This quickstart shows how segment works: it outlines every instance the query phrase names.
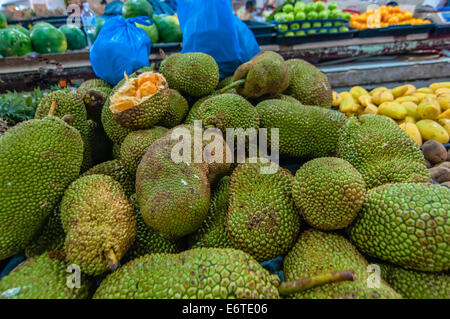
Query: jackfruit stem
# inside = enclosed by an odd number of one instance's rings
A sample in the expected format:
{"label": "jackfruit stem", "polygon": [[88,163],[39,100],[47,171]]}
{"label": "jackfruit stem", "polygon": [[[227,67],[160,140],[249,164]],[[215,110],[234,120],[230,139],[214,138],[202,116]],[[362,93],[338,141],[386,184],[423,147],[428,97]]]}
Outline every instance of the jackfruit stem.
{"label": "jackfruit stem", "polygon": [[58,105],[58,104],[57,100],[53,100],[48,114],[49,116],[53,116],[56,109]]}
{"label": "jackfruit stem", "polygon": [[332,283],[344,281],[353,281],[357,278],[354,270],[345,270],[343,271],[326,273],[310,277],[302,278],[287,282],[282,282],[278,288],[280,294],[285,296],[319,286]]}
{"label": "jackfruit stem", "polygon": [[124,77],[127,83],[129,81],[128,77],[126,73],[126,71],[124,71]]}
{"label": "jackfruit stem", "polygon": [[246,80],[244,79],[240,79],[242,80],[238,80],[234,82],[233,82],[230,84],[221,89],[220,92],[221,94],[225,93],[231,89],[239,86],[245,83]]}
{"label": "jackfruit stem", "polygon": [[113,271],[115,271],[118,267],[119,262],[115,253],[113,249],[109,249],[106,253],[105,251],[105,257],[107,261],[108,267]]}

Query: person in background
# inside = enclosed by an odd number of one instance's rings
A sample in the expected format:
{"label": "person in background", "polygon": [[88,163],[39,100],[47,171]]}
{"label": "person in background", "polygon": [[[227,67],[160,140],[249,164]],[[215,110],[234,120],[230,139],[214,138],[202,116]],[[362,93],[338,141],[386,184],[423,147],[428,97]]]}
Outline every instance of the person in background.
{"label": "person in background", "polygon": [[253,14],[256,10],[256,5],[254,0],[250,0],[246,2],[245,6],[241,7],[242,8],[238,10],[237,14],[239,18],[243,21],[249,20],[253,20],[254,19]]}

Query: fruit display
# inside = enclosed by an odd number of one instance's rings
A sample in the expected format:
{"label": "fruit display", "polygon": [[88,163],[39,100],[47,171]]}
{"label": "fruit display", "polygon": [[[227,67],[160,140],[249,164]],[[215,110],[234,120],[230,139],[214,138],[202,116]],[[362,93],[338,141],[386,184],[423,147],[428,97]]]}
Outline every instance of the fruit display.
{"label": "fruit display", "polygon": [[450,139],[450,82],[439,82],[430,84],[429,87],[416,88],[413,84],[407,84],[390,89],[383,87],[378,87],[368,91],[362,87],[358,86],[352,87],[349,91],[345,91],[338,93],[333,91],[333,100],[332,105],[350,117],[365,114],[376,114],[385,116],[390,118],[416,142],[420,146],[424,141],[431,140],[435,140],[442,143],[448,143]]}
{"label": "fruit display", "polygon": [[350,21],[350,26],[359,30],[362,30],[370,28],[383,28],[396,25],[417,25],[430,24],[431,22],[427,19],[418,18],[414,18],[413,13],[405,10],[401,10],[399,6],[389,6],[383,5],[378,9],[372,9],[364,13],[352,15]]}
{"label": "fruit display", "polygon": [[[327,77],[315,66],[301,59],[286,59],[274,51],[263,51],[239,66],[230,78],[220,79],[219,67],[212,56],[202,52],[168,54],[158,66],[144,67],[128,74],[115,87],[98,78],[86,80],[78,87],[52,90],[44,94],[37,89],[28,107],[23,111],[18,106],[27,99],[9,92],[6,98],[0,96],[0,261],[8,261],[15,256],[25,256],[26,260],[0,279],[0,299],[186,299],[222,298],[279,299],[401,299],[450,298],[450,152],[442,143],[448,142],[448,132],[438,121],[447,118],[449,83],[434,83],[421,89],[408,84],[391,90],[383,87],[368,91],[356,86],[348,92],[334,92]],[[82,280],[78,288],[70,288],[67,267],[77,266]],[[419,148],[416,135],[411,135],[403,123],[417,126],[420,138],[427,141]],[[379,265],[378,285],[368,285],[374,275],[368,271],[370,266]],[[433,121],[447,133],[447,142],[426,121]],[[277,271],[263,265],[282,258]]]}
{"label": "fruit display", "polygon": [[301,1],[288,1],[279,7],[275,11],[267,20],[277,25],[279,34],[283,36],[304,36],[308,34],[345,32],[349,32],[348,23],[351,17],[350,13],[339,10],[337,3],[333,2],[328,3],[328,7],[323,1],[311,2],[305,3]]}

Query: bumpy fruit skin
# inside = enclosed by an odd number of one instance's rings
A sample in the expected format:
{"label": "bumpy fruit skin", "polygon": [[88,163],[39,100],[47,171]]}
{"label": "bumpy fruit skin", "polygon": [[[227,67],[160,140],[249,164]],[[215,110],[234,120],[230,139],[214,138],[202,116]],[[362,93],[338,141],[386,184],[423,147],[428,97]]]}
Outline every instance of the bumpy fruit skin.
{"label": "bumpy fruit skin", "polygon": [[0,137],[8,130],[8,126],[7,122],[0,117]]}
{"label": "bumpy fruit skin", "polygon": [[137,200],[136,196],[134,193],[130,198],[130,200],[134,206],[136,214],[137,223],[137,227],[136,238],[133,244],[127,252],[124,259],[127,260],[132,260],[139,257],[143,256],[147,254],[158,253],[177,253],[179,249],[178,248],[176,243],[172,241],[165,239],[156,233],[146,225],[141,213]]}
{"label": "bumpy fruit skin", "polygon": [[283,268],[286,281],[317,275],[330,271],[339,271],[353,269],[356,273],[356,280],[352,282],[342,282],[329,284],[296,293],[292,298],[303,299],[380,299],[402,298],[396,292],[383,281],[380,282],[380,288],[368,288],[368,281],[370,273],[367,267],[370,265],[350,242],[342,236],[332,233],[328,233],[317,230],[311,229],[301,234],[297,242],[285,258]]}
{"label": "bumpy fruit skin", "polygon": [[209,94],[215,89],[219,82],[219,69],[215,60],[207,54],[198,52],[192,53],[176,53],[171,55],[161,62],[159,72],[163,74],[169,84],[169,87],[176,90],[182,94],[186,94],[191,96],[198,97],[204,96]]}
{"label": "bumpy fruit skin", "polygon": [[339,112],[315,106],[307,106],[291,101],[273,99],[264,101],[255,106],[260,118],[260,127],[266,127],[270,142],[271,128],[279,129],[279,151],[281,156],[297,158],[308,157],[319,157],[332,156],[336,155],[338,142],[341,130],[346,120],[346,116]]}
{"label": "bumpy fruit skin", "polygon": [[277,53],[270,51],[266,51],[258,54],[249,61],[238,67],[233,76],[233,81],[245,79],[245,83],[242,85],[236,88],[237,93],[247,98],[258,98],[265,95],[270,95],[272,96],[280,94],[288,88],[290,79],[288,67],[282,56]]}
{"label": "bumpy fruit skin", "polygon": [[173,89],[170,89],[169,100],[169,104],[168,109],[166,113],[158,124],[167,128],[171,128],[181,123],[185,117],[189,110],[189,106],[187,100],[177,91]]}
{"label": "bumpy fruit skin", "polygon": [[229,186],[230,182],[230,176],[225,176],[219,181],[216,189],[211,198],[208,215],[202,225],[189,239],[192,248],[202,247],[223,248],[232,248],[234,247],[227,233],[226,224],[226,220],[228,212]]}
{"label": "bumpy fruit skin", "polygon": [[319,106],[329,108],[332,104],[332,90],[329,82],[325,74],[311,64],[301,59],[293,59],[286,61],[289,70],[290,78],[289,88],[285,92],[285,94],[291,95],[301,102],[302,104]]}
{"label": "bumpy fruit skin", "polygon": [[388,282],[391,287],[392,287],[405,298],[412,299],[450,299],[450,275],[446,273],[427,272],[423,272],[411,270],[407,270],[390,264],[380,264],[382,278]]}
{"label": "bumpy fruit skin", "polygon": [[194,120],[199,119],[198,110],[202,103],[214,95],[217,95],[218,93],[215,94],[216,91],[210,95],[204,96],[199,99],[193,104],[188,113],[184,121],[185,124],[194,125]]}
{"label": "bumpy fruit skin", "polygon": [[137,168],[142,158],[151,144],[163,135],[168,131],[168,129],[160,126],[156,126],[146,130],[140,130],[134,131],[129,133],[121,145],[120,154],[121,161],[123,165],[131,176],[135,176]]}
{"label": "bumpy fruit skin", "polygon": [[107,135],[115,145],[120,145],[129,133],[134,130],[130,128],[126,128],[122,126],[115,120],[112,112],[109,107],[110,103],[110,99],[108,98],[105,103],[102,109],[101,117],[101,121],[104,129]]}
{"label": "bumpy fruit skin", "polygon": [[224,94],[216,95],[204,101],[199,107],[197,111],[197,118],[194,120],[201,120],[203,126],[208,127],[212,126],[218,128],[225,134],[227,128],[232,128],[234,129],[241,128],[245,130],[249,128],[259,129],[259,116],[254,107],[246,100],[242,97],[236,94],[230,94],[226,93]]}
{"label": "bumpy fruit skin", "polygon": [[84,81],[78,88],[79,89],[88,89],[104,87],[105,88],[111,88],[111,85],[109,84],[105,81],[101,79],[97,78],[93,79],[92,79]]}
{"label": "bumpy fruit skin", "polygon": [[0,260],[4,259],[18,253],[29,244],[60,200],[66,187],[79,175],[83,153],[83,143],[79,132],[75,129],[56,117],[47,117],[41,120],[32,120],[20,123],[7,131],[0,139]]}
{"label": "bumpy fruit skin", "polygon": [[112,250],[118,261],[122,258],[134,241],[136,234],[136,216],[132,205],[123,191],[119,183],[109,176],[103,175],[91,175],[80,178],[71,184],[65,193],[61,203],[61,219],[64,231],[66,232],[65,247],[66,261],[79,265],[82,271],[89,275],[100,275],[109,269],[108,262],[106,257]]}
{"label": "bumpy fruit skin", "polygon": [[339,140],[338,151],[338,157],[342,158],[354,166],[363,176],[368,189],[381,185],[389,183],[416,182],[427,182],[430,178],[430,174],[426,167],[425,161],[418,145],[392,120],[386,117],[370,114],[358,117],[350,118],[346,123]]}
{"label": "bumpy fruit skin", "polygon": [[96,174],[106,175],[111,177],[115,180],[119,182],[123,190],[127,196],[131,196],[135,191],[135,183],[133,175],[130,175],[123,165],[122,161],[116,160],[112,160],[105,162],[101,163],[93,167],[84,173],[83,172],[82,177],[92,175],[98,175]]}
{"label": "bumpy fruit skin", "polygon": [[308,223],[315,228],[323,230],[331,230],[343,228],[349,225],[357,215],[362,206],[366,191],[365,183],[362,176],[351,164],[344,160],[332,157],[314,159],[304,164],[297,172],[295,176],[292,190],[292,194],[296,205],[302,215]]}
{"label": "bumpy fruit skin", "polygon": [[82,275],[80,282],[81,286],[78,288],[69,288],[67,284],[67,280],[70,275],[66,270],[68,265],[59,254],[51,252],[46,252],[40,256],[29,258],[18,266],[8,275],[0,280],[0,299],[84,299],[89,298],[93,285],[91,281],[86,276]]}
{"label": "bumpy fruit skin", "polygon": [[408,269],[413,269],[425,271],[444,271],[450,269],[450,220],[447,215],[450,210],[450,189],[442,186],[433,184],[419,183],[415,184],[391,184],[380,186],[369,191],[366,198],[362,209],[357,218],[349,229],[349,238],[357,246],[361,252]]}
{"label": "bumpy fruit skin", "polygon": [[264,165],[260,163],[251,163],[247,162],[240,165],[232,172],[229,193],[229,208],[226,223],[228,234],[235,247],[245,251],[259,261],[269,260],[285,254],[289,251],[294,244],[300,230],[300,217],[295,208],[291,193],[293,177],[289,171],[279,167],[275,174],[262,174],[261,169]]}
{"label": "bumpy fruit skin", "polygon": [[179,254],[150,254],[134,260],[126,264],[105,279],[95,293],[94,299],[192,299],[257,298],[279,298],[277,286],[281,283],[276,275],[272,275],[255,261],[252,257],[241,251],[232,249],[198,248],[185,251]]}

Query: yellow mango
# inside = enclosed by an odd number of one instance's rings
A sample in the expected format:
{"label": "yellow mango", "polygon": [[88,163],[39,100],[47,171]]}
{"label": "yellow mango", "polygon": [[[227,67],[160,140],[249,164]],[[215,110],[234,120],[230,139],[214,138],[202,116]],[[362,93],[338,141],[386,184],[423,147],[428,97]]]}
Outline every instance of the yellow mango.
{"label": "yellow mango", "polygon": [[357,105],[356,101],[354,99],[350,94],[349,96],[345,97],[339,106],[339,111],[343,112],[344,113],[349,113],[354,112],[353,110],[358,108]]}
{"label": "yellow mango", "polygon": [[406,116],[404,120],[405,123],[411,123],[415,124],[417,121],[414,117],[408,116]]}
{"label": "yellow mango", "polygon": [[379,91],[383,91],[388,89],[385,87],[378,87],[376,88],[375,88],[369,92],[369,95],[373,96],[373,95]]}
{"label": "yellow mango", "polygon": [[414,85],[410,84],[408,84],[404,85],[408,88],[405,94],[404,95],[404,96],[408,96],[414,93],[415,93],[416,89],[416,87]]}
{"label": "yellow mango", "polygon": [[379,105],[385,102],[390,102],[394,100],[394,97],[391,91],[389,90],[385,90],[383,91],[379,91],[375,94],[372,97],[372,99],[373,103]]}
{"label": "yellow mango", "polygon": [[444,127],[443,127],[438,123],[435,121],[427,119],[419,121],[416,124],[424,140],[435,140],[441,143],[447,143],[449,140],[449,134]]}
{"label": "yellow mango", "polygon": [[378,109],[377,108],[374,104],[370,104],[364,109],[363,114],[377,114]]}
{"label": "yellow mango", "polygon": [[450,119],[450,109],[449,109],[445,111],[440,114],[439,115],[437,118],[438,119]]}
{"label": "yellow mango", "polygon": [[394,100],[394,101],[399,103],[408,102],[412,102],[416,104],[420,103],[419,102],[419,99],[417,97],[413,96],[403,96]]}
{"label": "yellow mango", "polygon": [[407,116],[414,118],[415,120],[419,120],[420,118],[420,117],[417,112],[417,104],[410,102],[407,101],[400,104],[405,108],[407,112]]}
{"label": "yellow mango", "polygon": [[450,82],[436,82],[438,83],[434,83],[429,86],[429,87],[434,93],[437,89],[442,88],[450,88]]}
{"label": "yellow mango", "polygon": [[340,92],[339,95],[341,98],[343,100],[348,97],[352,95],[348,92],[346,91],[342,91],[344,92]]}
{"label": "yellow mango", "polygon": [[370,104],[372,104],[372,97],[368,94],[364,95],[362,95],[358,97],[358,100],[360,104],[366,107]]}
{"label": "yellow mango", "polygon": [[445,111],[449,109],[450,109],[450,93],[442,93],[438,95],[437,96],[437,100],[442,110]]}
{"label": "yellow mango", "polygon": [[416,92],[411,95],[414,96],[418,98],[418,103],[419,103],[426,97],[435,97],[435,95],[433,94],[420,92]]}
{"label": "yellow mango", "polygon": [[439,119],[438,121],[438,125],[439,124],[446,130],[450,137],[450,119]]}
{"label": "yellow mango", "polygon": [[362,95],[368,95],[369,93],[363,87],[359,86],[355,86],[351,88],[349,92],[356,100]]}
{"label": "yellow mango", "polygon": [[440,88],[435,91],[434,92],[435,95],[437,95],[445,93],[450,93],[450,88]]}
{"label": "yellow mango", "polygon": [[337,92],[333,91],[332,94],[332,106],[334,107],[338,107],[339,105],[342,101],[343,100],[341,96]]}
{"label": "yellow mango", "polygon": [[417,126],[413,123],[408,123],[406,122],[398,126],[404,131],[420,146],[423,144],[422,137],[420,132]]}
{"label": "yellow mango", "polygon": [[408,86],[404,85],[396,87],[392,89],[391,90],[392,93],[395,99],[396,98],[406,95],[405,94],[408,90]]}
{"label": "yellow mango", "polygon": [[424,93],[428,93],[432,94],[434,93],[432,89],[425,87],[421,88],[420,88],[415,91],[417,92]]}
{"label": "yellow mango", "polygon": [[393,119],[400,120],[405,119],[406,115],[407,117],[407,112],[404,106],[396,102],[385,102],[379,105],[377,114],[387,116]]}
{"label": "yellow mango", "polygon": [[434,97],[425,97],[419,105],[418,104],[417,111],[418,115],[423,119],[428,119],[433,120],[437,119],[437,118],[441,112],[439,104],[436,98]]}

